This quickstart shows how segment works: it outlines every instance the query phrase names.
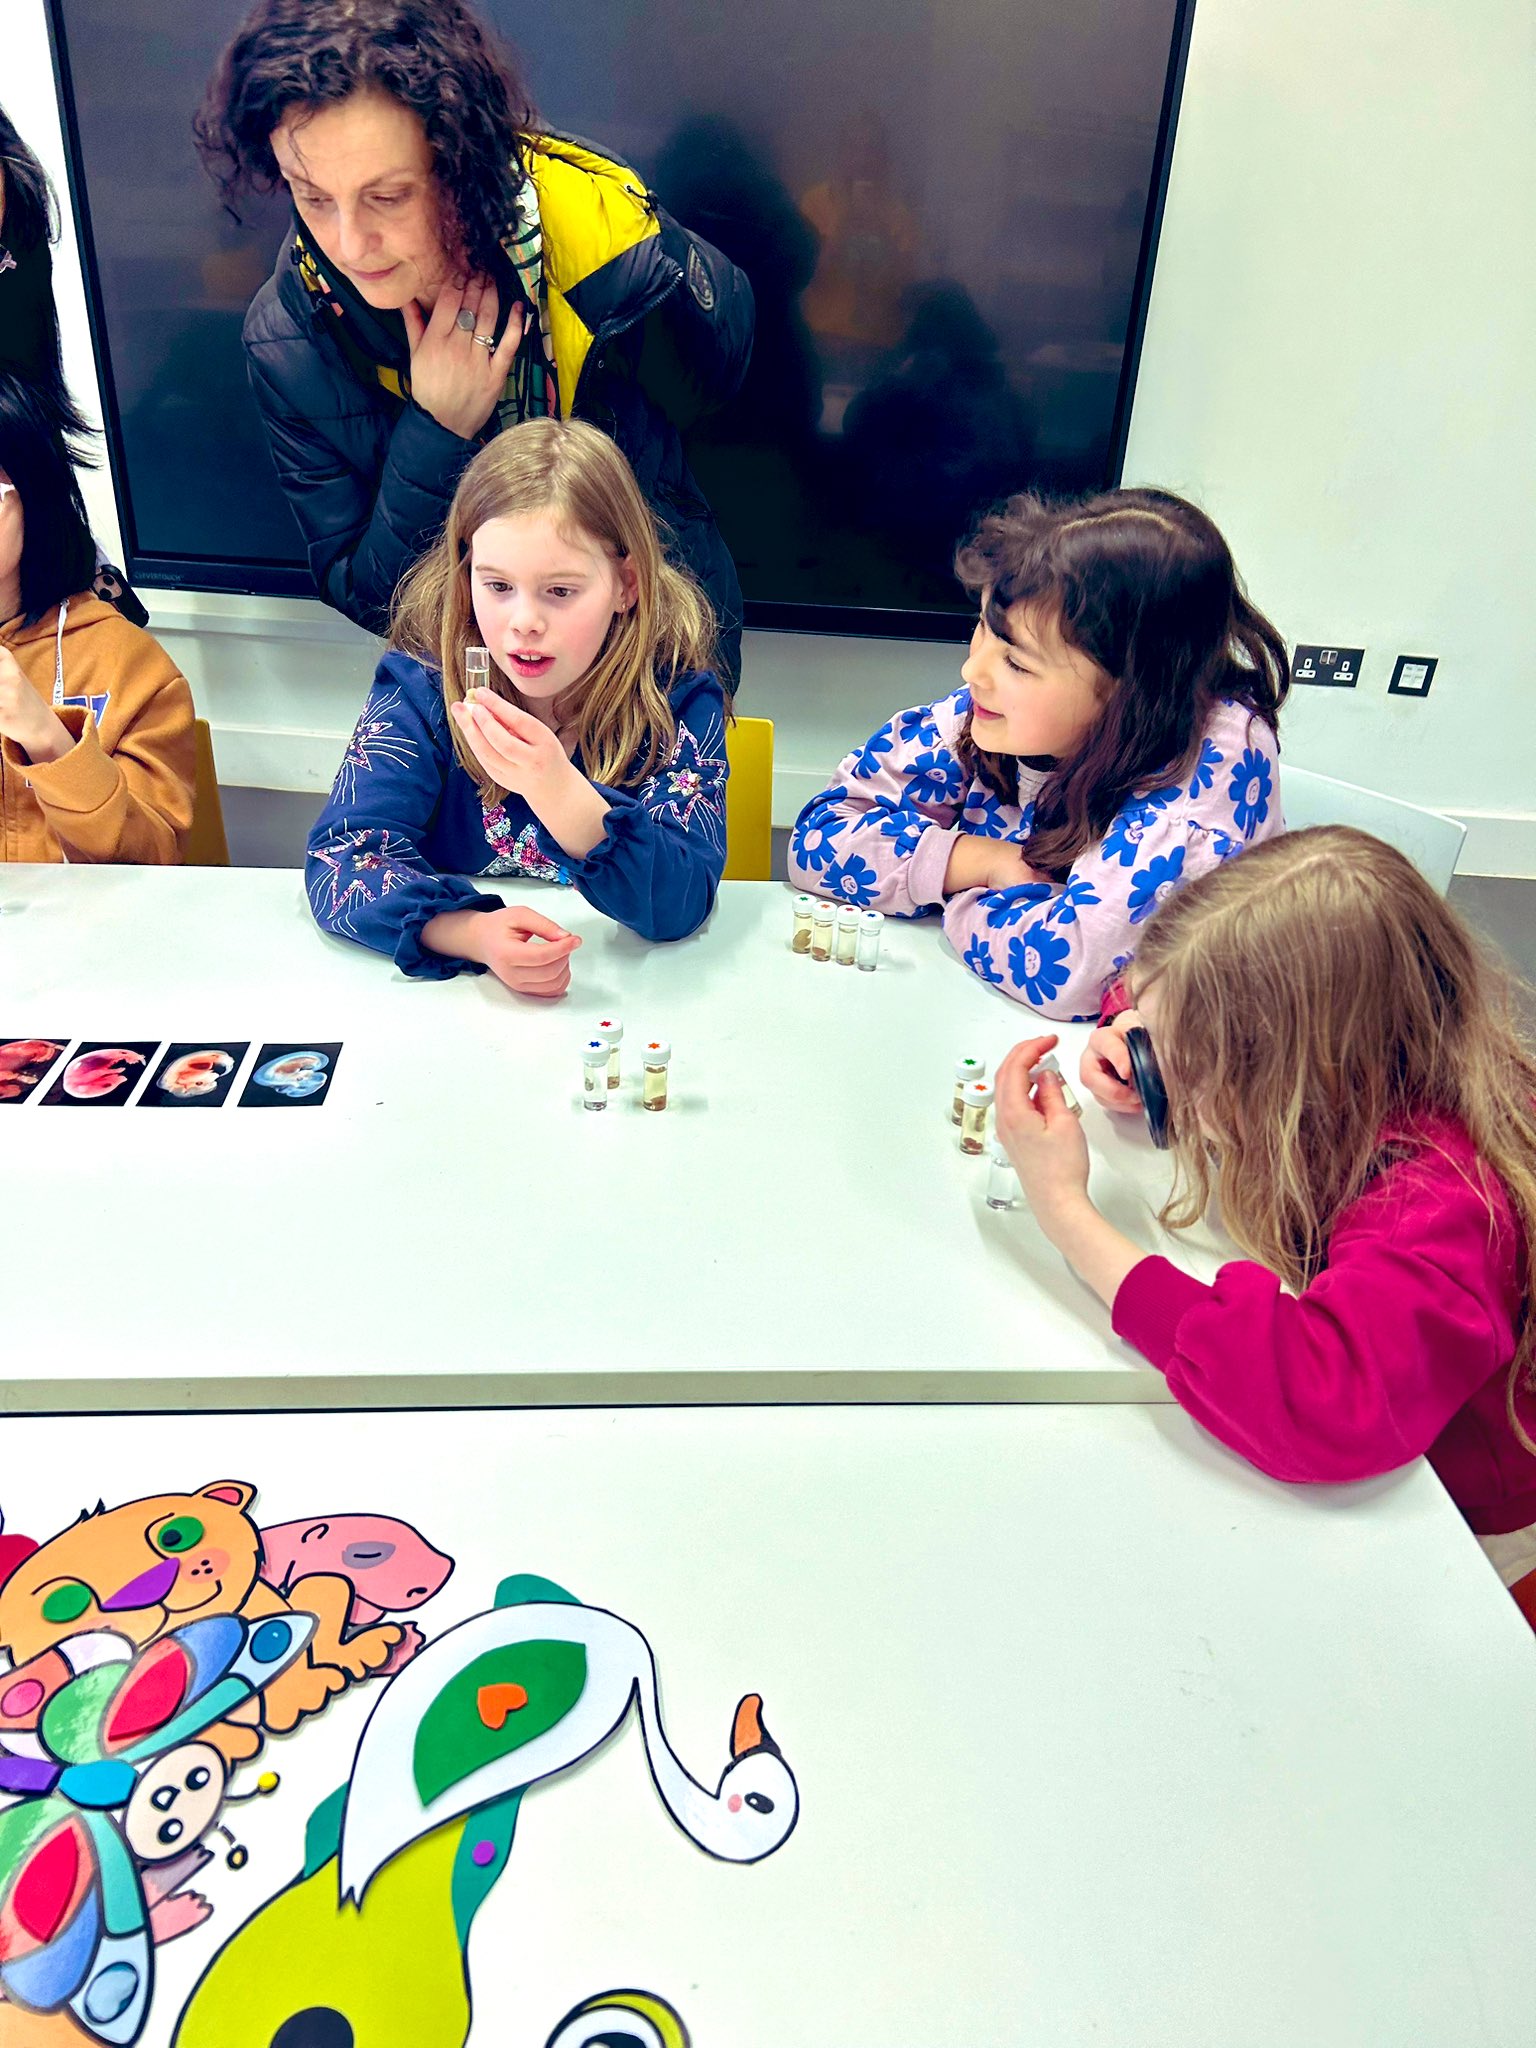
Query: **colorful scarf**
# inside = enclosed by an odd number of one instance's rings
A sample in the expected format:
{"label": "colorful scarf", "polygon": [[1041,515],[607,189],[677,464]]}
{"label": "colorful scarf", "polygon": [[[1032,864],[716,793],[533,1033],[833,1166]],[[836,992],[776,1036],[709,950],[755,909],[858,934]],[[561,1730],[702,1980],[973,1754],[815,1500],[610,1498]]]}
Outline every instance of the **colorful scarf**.
{"label": "colorful scarf", "polygon": [[[543,232],[538,195],[531,176],[525,174],[514,198],[513,213],[499,243],[536,318],[529,321],[494,414],[496,432],[525,419],[558,414],[558,379],[551,340],[543,257]],[[340,331],[350,355],[371,369],[379,384],[401,399],[410,399],[409,371],[377,360],[386,329],[366,317],[375,310],[343,298],[321,271],[301,225],[296,229],[293,259],[304,288],[344,323]]]}

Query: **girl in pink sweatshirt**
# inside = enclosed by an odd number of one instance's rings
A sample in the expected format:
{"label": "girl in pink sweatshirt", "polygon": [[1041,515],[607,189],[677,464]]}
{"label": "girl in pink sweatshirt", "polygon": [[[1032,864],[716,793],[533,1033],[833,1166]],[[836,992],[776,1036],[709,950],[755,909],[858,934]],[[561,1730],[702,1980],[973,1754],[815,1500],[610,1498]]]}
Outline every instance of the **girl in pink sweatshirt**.
{"label": "girl in pink sweatshirt", "polygon": [[1283,828],[1276,776],[1276,718],[1291,681],[1286,646],[1273,626],[1247,602],[1223,537],[1199,509],[1166,492],[1130,488],[1056,506],[1022,495],[988,518],[957,558],[957,575],[981,606],[959,689],[935,703],[903,711],[842,762],[833,783],[803,810],[790,838],[790,872],[801,887],[908,917],[939,909],[947,938],[976,975],[1049,1016],[1097,1019],[1105,990],[1132,954],[1141,925],[1171,892]]}
{"label": "girl in pink sweatshirt", "polygon": [[1511,1024],[1504,986],[1455,914],[1400,853],[1351,828],[1324,827],[1283,836],[1180,892],[1149,923],[1128,978],[1134,1007],[1092,1035],[1081,1078],[1110,1110],[1157,1115],[1161,1087],[1178,1180],[1162,1219],[1177,1230],[1198,1219],[1217,1190],[1224,1227],[1251,1258],[1226,1264],[1208,1286],[1131,1242],[1100,1215],[1087,1194],[1088,1147],[1053,1075],[1031,1073],[1050,1039],[1016,1046],[997,1076],[998,1126],[1043,1231],[1112,1310],[1115,1329],[1162,1370],[1180,1403],[1220,1440],[1277,1479],[1306,1482],[1359,1481],[1426,1455],[1510,1584],[1536,1565],[1536,1318],[1531,1315],[1531,1252],[1536,1240],[1536,1057]]}

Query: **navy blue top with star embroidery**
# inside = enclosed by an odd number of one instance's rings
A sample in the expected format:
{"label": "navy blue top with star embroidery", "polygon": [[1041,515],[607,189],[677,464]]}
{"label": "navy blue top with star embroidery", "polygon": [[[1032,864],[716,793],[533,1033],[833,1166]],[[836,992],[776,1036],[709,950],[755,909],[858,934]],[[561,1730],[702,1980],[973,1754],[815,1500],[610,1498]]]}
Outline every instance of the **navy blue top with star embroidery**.
{"label": "navy blue top with star embroidery", "polygon": [[424,926],[444,911],[503,908],[501,897],[475,888],[465,877],[506,874],[572,885],[595,908],[649,940],[679,939],[695,931],[710,912],[724,865],[726,761],[723,688],[713,673],[689,673],[668,694],[678,731],[670,756],[654,773],[625,787],[596,784],[609,803],[603,839],[584,860],[568,856],[515,793],[489,808],[454,753],[439,672],[393,651],[382,660],[324,809],[309,835],[305,888],[321,928],[389,954],[406,974],[440,979],[480,964],[431,952],[420,943]]}

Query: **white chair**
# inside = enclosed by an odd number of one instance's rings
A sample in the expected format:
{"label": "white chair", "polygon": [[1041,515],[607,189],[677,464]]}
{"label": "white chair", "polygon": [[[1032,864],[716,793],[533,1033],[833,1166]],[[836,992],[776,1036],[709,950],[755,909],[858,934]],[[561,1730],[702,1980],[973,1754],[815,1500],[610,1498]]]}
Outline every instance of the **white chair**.
{"label": "white chair", "polygon": [[1325,824],[1349,825],[1383,840],[1407,856],[1442,895],[1448,890],[1467,831],[1465,824],[1447,815],[1294,766],[1281,759],[1280,792],[1285,823],[1290,830]]}

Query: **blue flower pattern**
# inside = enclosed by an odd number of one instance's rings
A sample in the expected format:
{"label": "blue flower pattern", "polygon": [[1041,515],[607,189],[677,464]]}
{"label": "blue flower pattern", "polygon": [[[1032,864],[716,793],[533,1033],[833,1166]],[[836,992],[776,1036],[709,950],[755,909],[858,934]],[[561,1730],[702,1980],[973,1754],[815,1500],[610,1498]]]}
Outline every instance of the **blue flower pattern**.
{"label": "blue flower pattern", "polygon": [[1069,976],[1070,944],[1044,922],[1034,924],[1023,936],[1010,940],[1008,950],[1009,969],[1015,984],[1030,1003],[1037,1005],[1049,1000],[1066,982]]}
{"label": "blue flower pattern", "polygon": [[962,773],[959,762],[946,751],[935,748],[920,753],[913,762],[904,791],[906,801],[917,804],[941,805],[954,803],[961,793]]}
{"label": "blue flower pattern", "polygon": [[903,810],[893,805],[881,804],[878,831],[880,837],[893,841],[893,851],[898,859],[909,858],[931,821],[918,814]]}
{"label": "blue flower pattern", "polygon": [[849,826],[851,820],[839,814],[837,807],[849,794],[845,786],[829,789],[816,806],[803,813],[792,833],[792,845],[795,858],[801,865],[818,870],[828,867],[836,859],[835,842]]}
{"label": "blue flower pattern", "polygon": [[988,893],[987,899],[986,921],[989,927],[1000,929],[1019,925],[1050,896],[1050,886],[1043,884],[1018,884]]}
{"label": "blue flower pattern", "polygon": [[1201,752],[1193,772],[1188,791],[1189,797],[1193,799],[1213,785],[1215,769],[1221,765],[1225,757],[1210,739],[1206,738],[1202,742]]}
{"label": "blue flower pattern", "polygon": [[1165,855],[1154,857],[1134,875],[1129,897],[1130,922],[1133,926],[1145,920],[1176,887],[1184,866],[1186,848],[1178,847]]}
{"label": "blue flower pattern", "polygon": [[1145,834],[1156,813],[1154,807],[1145,800],[1134,800],[1123,807],[1106,834],[1101,849],[1104,856],[1126,867],[1134,866]]}
{"label": "blue flower pattern", "polygon": [[1099,904],[1101,900],[1088,878],[1075,878],[1062,889],[1049,915],[1051,920],[1059,927],[1076,922],[1080,910]]}
{"label": "blue flower pattern", "polygon": [[1125,802],[1098,846],[1083,854],[1063,887],[1020,883],[1006,889],[965,891],[944,906],[912,899],[902,874],[935,824],[1003,843],[1023,843],[1033,830],[1033,802],[1010,807],[984,780],[967,777],[952,748],[970,701],[962,689],[930,706],[900,711],[844,764],[841,783],[808,805],[791,838],[792,850],[805,884],[851,904],[878,902],[895,918],[923,917],[941,910],[946,931],[976,978],[1046,1010],[1094,1015],[1103,989],[1124,970],[1134,950],[1126,941],[1186,879],[1232,857],[1281,828],[1273,743],[1241,707],[1223,706],[1181,780],[1138,791]]}
{"label": "blue flower pattern", "polygon": [[1001,986],[1006,978],[996,969],[989,944],[978,936],[973,936],[963,956],[965,965],[989,985]]}
{"label": "blue flower pattern", "polygon": [[877,774],[881,767],[880,756],[892,751],[894,741],[892,724],[888,724],[872,735],[855,759],[849,771],[851,777],[855,779],[868,779]]}
{"label": "blue flower pattern", "polygon": [[845,861],[833,861],[823,876],[823,889],[846,902],[864,907],[872,903],[878,891],[878,878],[875,869],[857,855],[850,855]]}
{"label": "blue flower pattern", "polygon": [[1250,746],[1233,769],[1229,787],[1235,821],[1245,840],[1251,840],[1257,826],[1267,818],[1273,785],[1272,769],[1266,757]]}

